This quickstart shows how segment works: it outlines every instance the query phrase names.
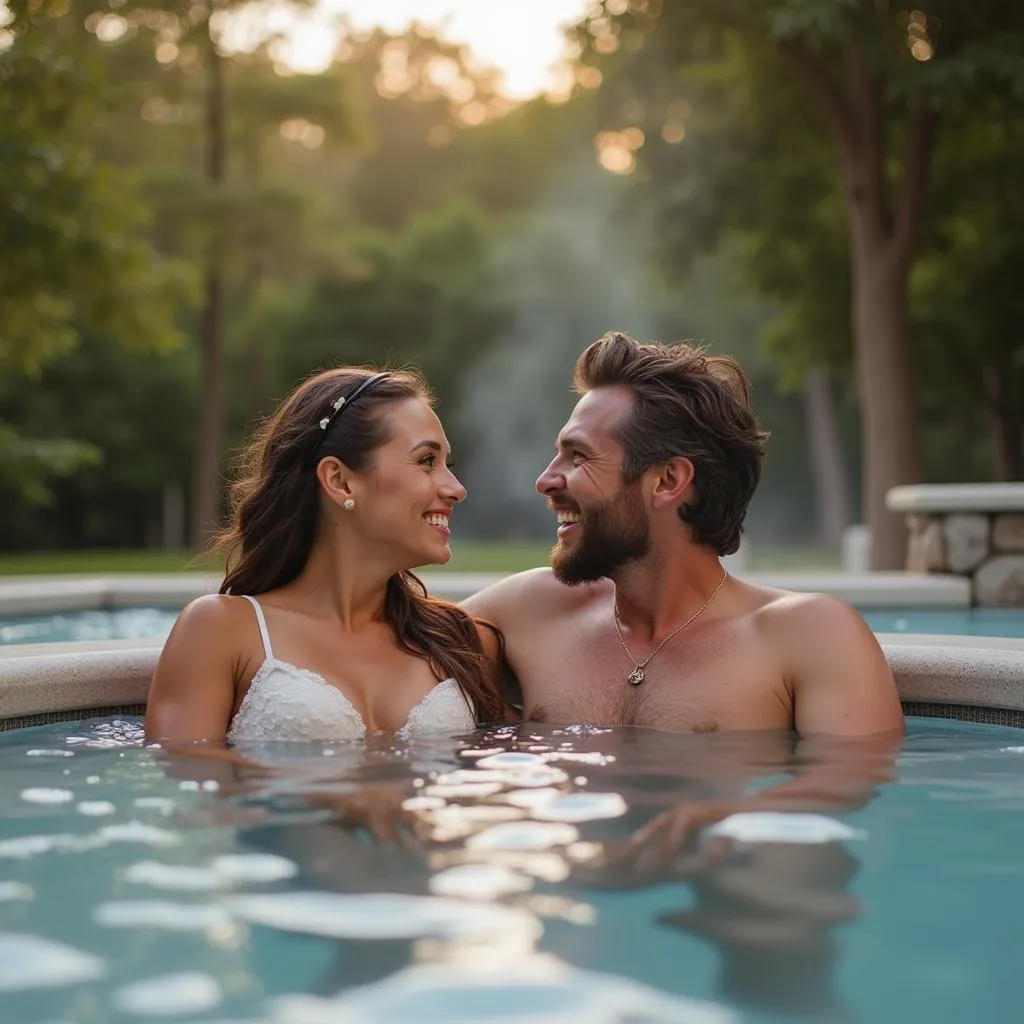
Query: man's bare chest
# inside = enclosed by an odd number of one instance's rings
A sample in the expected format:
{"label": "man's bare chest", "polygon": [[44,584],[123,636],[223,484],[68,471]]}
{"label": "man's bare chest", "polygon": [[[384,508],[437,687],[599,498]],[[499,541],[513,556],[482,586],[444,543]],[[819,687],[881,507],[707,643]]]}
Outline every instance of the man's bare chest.
{"label": "man's bare chest", "polygon": [[508,643],[508,657],[522,687],[525,718],[557,724],[568,723],[639,726],[681,731],[711,732],[720,730],[791,728],[792,704],[778,670],[753,638],[733,629],[703,628],[674,640],[644,665],[644,682],[632,686],[629,676],[651,651],[626,652],[611,624],[603,631],[591,616],[574,631],[538,625],[529,643]]}

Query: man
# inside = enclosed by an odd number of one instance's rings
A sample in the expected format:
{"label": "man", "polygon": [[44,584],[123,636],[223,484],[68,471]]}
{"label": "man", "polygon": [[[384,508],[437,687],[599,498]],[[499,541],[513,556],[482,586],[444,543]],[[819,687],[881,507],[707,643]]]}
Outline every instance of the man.
{"label": "man", "polygon": [[836,598],[764,588],[730,578],[719,558],[738,549],[745,512],[759,480],[766,435],[759,430],[750,406],[748,383],[737,361],[686,345],[642,344],[623,334],[610,333],[589,347],[577,361],[574,384],[581,397],[557,441],[555,457],[536,483],[559,521],[551,567],[513,575],[467,600],[466,609],[498,626],[505,636],[505,658],[522,691],[524,719],[547,722],[645,726],[682,731],[784,730],[849,737],[903,732],[903,718],[892,675],[872,633],[854,610]]}

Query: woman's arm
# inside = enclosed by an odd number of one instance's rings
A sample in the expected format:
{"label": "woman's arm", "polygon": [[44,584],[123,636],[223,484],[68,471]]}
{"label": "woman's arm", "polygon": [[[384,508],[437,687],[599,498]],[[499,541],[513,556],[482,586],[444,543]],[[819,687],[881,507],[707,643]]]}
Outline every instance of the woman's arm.
{"label": "woman's arm", "polygon": [[236,599],[211,594],[194,601],[183,610],[164,645],[149,691],[145,724],[147,740],[225,740],[235,700],[235,681],[238,667],[239,633],[243,625],[237,616]]}

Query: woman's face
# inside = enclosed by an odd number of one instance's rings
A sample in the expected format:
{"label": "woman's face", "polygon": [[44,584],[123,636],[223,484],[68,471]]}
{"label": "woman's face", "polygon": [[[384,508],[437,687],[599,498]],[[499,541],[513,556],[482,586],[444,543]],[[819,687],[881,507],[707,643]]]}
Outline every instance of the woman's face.
{"label": "woman's face", "polygon": [[352,514],[361,539],[367,543],[388,551],[399,567],[413,568],[424,564],[445,564],[452,558],[449,543],[451,528],[449,518],[455,505],[465,498],[467,492],[451,470],[449,445],[438,417],[423,399],[411,398],[390,404],[384,411],[391,438],[374,452],[372,463],[365,472],[353,475],[357,505]]}

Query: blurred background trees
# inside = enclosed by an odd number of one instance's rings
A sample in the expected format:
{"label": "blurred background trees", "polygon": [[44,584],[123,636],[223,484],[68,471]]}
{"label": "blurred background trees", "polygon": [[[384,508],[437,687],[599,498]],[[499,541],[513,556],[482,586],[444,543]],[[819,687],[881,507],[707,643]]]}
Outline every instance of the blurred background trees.
{"label": "blurred background trees", "polygon": [[[0,545],[7,549],[95,547],[198,548],[218,521],[232,451],[300,377],[335,362],[417,363],[434,386],[472,498],[459,512],[462,536],[549,537],[550,518],[531,488],[573,399],[567,390],[573,361],[585,345],[611,327],[662,341],[693,337],[741,359],[753,378],[758,415],[774,436],[748,526],[753,543],[836,547],[845,525],[866,520],[875,534],[875,566],[902,563],[901,523],[881,506],[887,487],[916,480],[1021,479],[1024,466],[1024,204],[1014,171],[1024,150],[1024,9],[1013,3],[945,0],[912,8],[855,0],[608,0],[592,3],[570,35],[568,89],[514,104],[466,48],[415,26],[404,34],[343,32],[334,61],[320,74],[297,74],[281,61],[279,5],[127,0],[9,0],[0,51]],[[248,36],[226,34],[244,13]]]}

